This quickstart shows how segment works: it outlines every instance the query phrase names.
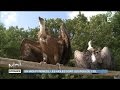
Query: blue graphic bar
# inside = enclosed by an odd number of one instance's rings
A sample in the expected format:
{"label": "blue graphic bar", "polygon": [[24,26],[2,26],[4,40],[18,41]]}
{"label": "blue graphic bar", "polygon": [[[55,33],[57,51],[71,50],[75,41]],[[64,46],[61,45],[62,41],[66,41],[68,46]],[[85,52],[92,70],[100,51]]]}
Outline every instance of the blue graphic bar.
{"label": "blue graphic bar", "polygon": [[23,73],[94,73],[103,74],[108,73],[108,70],[23,70]]}

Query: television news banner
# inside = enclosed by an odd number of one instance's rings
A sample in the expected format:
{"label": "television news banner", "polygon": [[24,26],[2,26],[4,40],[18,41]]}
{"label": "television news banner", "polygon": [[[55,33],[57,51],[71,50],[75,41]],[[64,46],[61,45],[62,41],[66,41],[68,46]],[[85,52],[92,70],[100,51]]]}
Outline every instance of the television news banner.
{"label": "television news banner", "polygon": [[108,70],[103,69],[101,70],[93,70],[89,69],[77,70],[53,70],[55,69],[51,70],[36,70],[32,69],[34,70],[29,70],[25,69],[23,70],[20,68],[22,65],[20,61],[18,63],[14,63],[13,61],[13,63],[8,65],[9,66],[8,73],[78,73],[91,74],[103,74],[108,73]]}

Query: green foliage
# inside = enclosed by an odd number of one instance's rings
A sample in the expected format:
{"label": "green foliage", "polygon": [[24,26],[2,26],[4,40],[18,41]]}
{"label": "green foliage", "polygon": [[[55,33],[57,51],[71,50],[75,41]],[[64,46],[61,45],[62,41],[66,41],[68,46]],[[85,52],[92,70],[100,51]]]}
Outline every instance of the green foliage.
{"label": "green foliage", "polygon": [[65,22],[59,18],[56,19],[50,19],[46,20],[46,27],[50,30],[48,31],[52,34],[50,35],[57,36],[58,35],[59,29],[62,22]]}
{"label": "green foliage", "polygon": [[[116,65],[116,70],[120,70],[120,12],[115,12],[115,14],[113,16],[111,12],[107,12],[106,14],[99,14],[94,16],[90,18],[90,21],[88,21],[84,14],[79,13],[79,15],[72,20],[70,19],[63,20],[59,18],[55,19],[50,19],[46,20],[46,25],[48,28],[50,33],[54,36],[58,36],[60,26],[63,21],[66,25],[67,31],[69,32],[71,40],[72,52],[73,54],[72,54],[70,62],[67,64],[70,66],[75,66],[73,62],[72,62],[74,51],[78,49],[78,50],[83,51],[88,47],[87,44],[89,40],[93,40],[93,46],[103,48],[104,46],[108,46],[110,49],[114,58]],[[3,24],[0,24],[0,57],[15,58],[17,58],[18,59],[20,55],[20,50],[19,50],[21,42],[23,38],[28,38],[32,40],[37,40],[37,32],[40,30],[37,28],[29,28],[28,30],[24,30],[24,28],[18,28],[18,26],[14,27],[12,26],[7,29],[5,28]],[[64,79],[81,78],[93,78],[91,79],[98,78],[104,78],[95,76],[97,77],[86,76],[71,74],[38,74],[32,75],[28,74],[30,75],[10,75],[10,78],[15,78],[15,76],[18,78],[38,78],[42,79],[49,78],[55,79],[56,78]],[[9,78],[9,75],[5,74],[6,75],[2,78],[5,78],[5,76]],[[2,74],[2,73],[0,74],[1,76]],[[108,20],[109,17],[109,22]]]}

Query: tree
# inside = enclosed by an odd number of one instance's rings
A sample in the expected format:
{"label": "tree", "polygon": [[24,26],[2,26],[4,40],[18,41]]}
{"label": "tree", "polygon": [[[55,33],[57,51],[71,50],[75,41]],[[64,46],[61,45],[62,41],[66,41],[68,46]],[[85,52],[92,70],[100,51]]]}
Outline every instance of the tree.
{"label": "tree", "polygon": [[72,31],[74,35],[72,41],[71,40],[73,51],[74,53],[74,49],[75,50],[77,49],[81,51],[85,50],[85,49],[87,46],[88,37],[89,35],[87,31],[88,27],[88,22],[87,17],[84,16],[84,14],[78,13],[80,14],[71,21],[72,22],[73,22],[72,26],[70,27],[74,27],[73,30],[75,31]]}
{"label": "tree", "polygon": [[111,25],[112,31],[114,42],[112,43],[114,55],[115,55],[116,65],[116,67],[119,71],[120,67],[119,68],[120,64],[120,53],[119,55],[120,51],[120,47],[119,49],[120,45],[120,12],[119,11],[115,12],[116,13],[112,16],[114,17],[111,17]]}
{"label": "tree", "polygon": [[59,29],[62,22],[65,22],[59,18],[55,18],[57,19],[50,19],[46,20],[46,25],[49,30],[49,31],[51,34],[52,35],[56,37],[57,36],[58,36]]}

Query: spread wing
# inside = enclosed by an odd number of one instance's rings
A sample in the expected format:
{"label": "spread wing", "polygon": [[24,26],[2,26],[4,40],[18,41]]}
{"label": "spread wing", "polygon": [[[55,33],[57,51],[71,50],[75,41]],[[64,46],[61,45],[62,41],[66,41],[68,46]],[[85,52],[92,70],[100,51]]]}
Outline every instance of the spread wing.
{"label": "spread wing", "polygon": [[21,43],[20,50],[21,55],[21,59],[29,61],[33,61],[38,62],[42,61],[43,58],[41,50],[41,46],[40,46],[39,42],[37,42],[27,39],[23,39]]}
{"label": "spread wing", "polygon": [[88,64],[89,64],[88,58],[86,57],[90,57],[84,54],[86,53],[82,52],[81,52],[77,50],[74,52],[74,59],[76,62],[77,67],[88,69],[86,68],[90,68]]}
{"label": "spread wing", "polygon": [[76,63],[78,67],[81,63],[82,65],[83,60],[83,56],[84,57],[82,52],[81,52],[77,50],[74,52],[74,58],[76,62]]}
{"label": "spread wing", "polygon": [[62,46],[62,57],[60,63],[64,64],[64,65],[68,63],[70,59],[71,53],[71,49],[70,38],[68,33],[66,29],[64,24],[62,23],[62,24],[60,27],[59,39],[60,37],[63,41]]}
{"label": "spread wing", "polygon": [[111,69],[112,65],[112,61],[110,49],[109,51],[108,47],[104,47],[101,51],[101,55],[102,63],[102,67],[106,69]]}

